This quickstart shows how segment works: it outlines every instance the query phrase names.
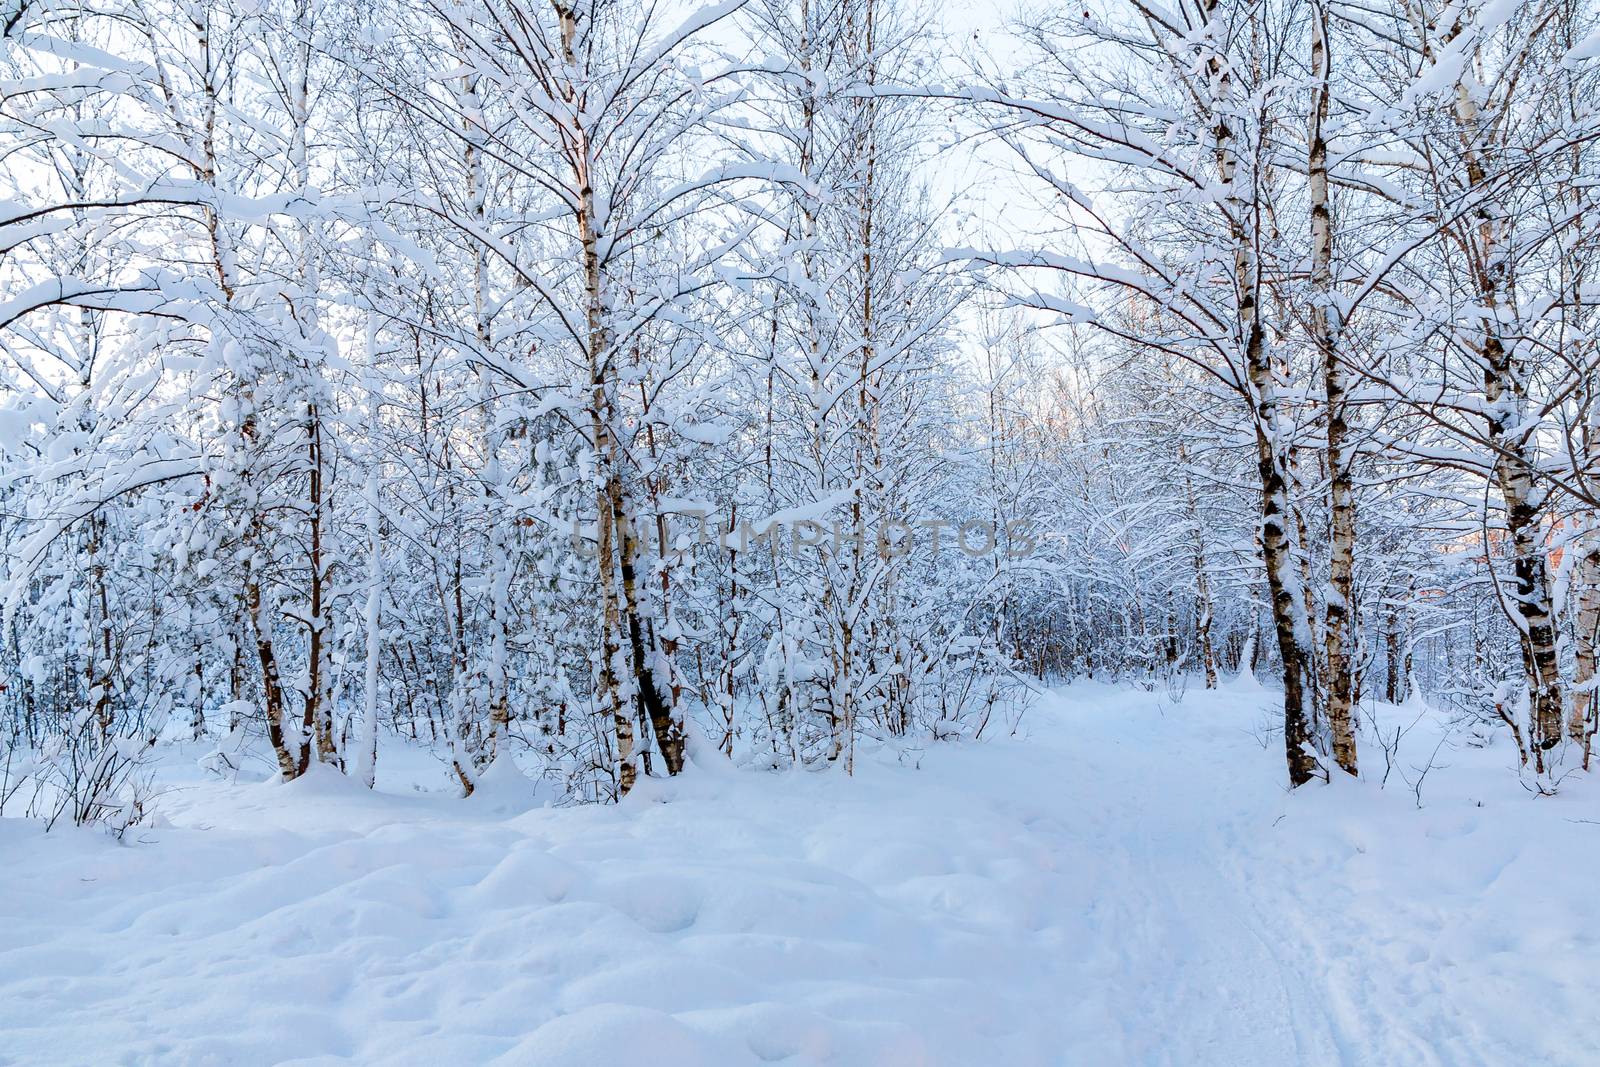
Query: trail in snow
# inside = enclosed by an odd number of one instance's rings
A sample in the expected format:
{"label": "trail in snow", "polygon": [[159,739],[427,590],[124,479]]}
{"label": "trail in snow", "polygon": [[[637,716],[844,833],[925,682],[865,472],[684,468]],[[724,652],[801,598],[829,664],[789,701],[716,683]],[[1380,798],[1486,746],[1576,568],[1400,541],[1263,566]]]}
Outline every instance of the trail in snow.
{"label": "trail in snow", "polygon": [[[1088,685],[1049,697],[1024,718],[1022,738],[927,749],[919,769],[880,762],[857,775],[737,773],[707,758],[686,779],[649,783],[620,808],[543,809],[505,782],[464,803],[439,793],[368,794],[333,775],[282,785],[175,784],[165,803],[171,824],[124,848],[91,833],[40,834],[34,825],[0,822],[7,859],[0,886],[0,1064],[504,1063],[795,1064],[1576,1064],[1593,1061],[1600,987],[1594,901],[1600,866],[1600,794],[1581,782],[1553,801],[1522,796],[1503,748],[1448,747],[1424,784],[1422,811],[1402,781],[1284,792],[1279,749],[1254,737],[1274,698],[1248,684],[1171,703],[1155,693]],[[1420,761],[1438,740],[1440,725],[1428,720],[1411,736]]]}

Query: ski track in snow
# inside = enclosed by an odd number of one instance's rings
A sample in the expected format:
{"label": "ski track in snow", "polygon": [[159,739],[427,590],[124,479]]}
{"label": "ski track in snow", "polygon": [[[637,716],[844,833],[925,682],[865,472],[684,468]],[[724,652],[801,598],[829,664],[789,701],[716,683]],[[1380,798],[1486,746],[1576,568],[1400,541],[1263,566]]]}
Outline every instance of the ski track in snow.
{"label": "ski track in snow", "polygon": [[[622,807],[536,808],[512,781],[493,781],[468,802],[429,792],[370,794],[329,772],[291,785],[225,785],[191,776],[163,801],[170,823],[123,847],[98,834],[0,822],[0,1064],[576,1064],[606,1061],[669,1064],[1583,1064],[1600,1055],[1600,950],[1594,904],[1600,858],[1600,792],[1582,781],[1551,801],[1522,796],[1503,746],[1451,748],[1425,784],[1422,810],[1402,783],[1282,789],[1281,749],[1252,736],[1275,696],[1236,682],[1217,694],[1191,691],[1177,707],[1155,693],[1085,684],[1047,698],[1023,718],[1025,739],[930,747],[916,770],[880,760],[857,775],[739,773],[702,756],[684,780],[647,782]],[[408,767],[397,748],[388,773]]]}

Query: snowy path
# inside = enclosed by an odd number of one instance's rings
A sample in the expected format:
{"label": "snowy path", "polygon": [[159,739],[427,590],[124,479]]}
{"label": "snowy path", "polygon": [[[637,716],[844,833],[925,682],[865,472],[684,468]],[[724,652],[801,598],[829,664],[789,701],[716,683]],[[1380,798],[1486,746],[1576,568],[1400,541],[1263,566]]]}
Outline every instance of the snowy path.
{"label": "snowy path", "polygon": [[614,808],[522,811],[504,790],[463,803],[436,794],[370,795],[332,778],[281,787],[198,784],[175,790],[166,807],[174,824],[135,847],[0,823],[0,1064],[581,1063],[1096,1064],[1582,1064],[1599,1056],[1600,950],[1595,917],[1600,829],[1596,790],[1577,787],[1552,802],[1521,798],[1501,749],[1456,751],[1419,813],[1408,790],[1346,786],[1285,795],[1277,755],[1250,736],[1271,696],[1252,689],[1193,694],[1176,709],[1151,694],[1081,686],[1029,713],[1026,740],[930,749],[920,769],[874,765],[851,781],[834,775],[762,776],[712,768]]}

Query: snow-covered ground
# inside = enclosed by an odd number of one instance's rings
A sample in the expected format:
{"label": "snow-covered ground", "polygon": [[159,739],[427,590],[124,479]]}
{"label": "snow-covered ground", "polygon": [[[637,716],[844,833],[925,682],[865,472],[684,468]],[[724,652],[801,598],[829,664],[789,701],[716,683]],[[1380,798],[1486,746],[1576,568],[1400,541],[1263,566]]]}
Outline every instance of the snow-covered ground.
{"label": "snow-covered ground", "polygon": [[[1273,694],[1235,682],[1216,695],[1192,689],[1176,707],[1163,694],[1085,684],[1047,697],[1025,715],[1018,738],[928,748],[916,767],[869,759],[856,775],[736,772],[705,756],[683,780],[648,783],[620,807],[542,808],[501,781],[468,802],[450,798],[416,753],[389,752],[377,795],[325,773],[288,786],[223,783],[173,771],[162,825],[121,846],[100,834],[0,821],[0,1063],[35,1064],[801,1064],[1587,1064],[1600,1057],[1600,788],[1579,780],[1553,800],[1524,794],[1505,743],[1474,749],[1463,730],[1447,736],[1417,796],[1406,784],[1439,746],[1443,720],[1418,709],[1380,709],[1386,723],[1417,722],[1385,790],[1374,782],[1284,791],[1280,743],[1260,735]],[[1370,744],[1362,758],[1381,777],[1384,755]]]}

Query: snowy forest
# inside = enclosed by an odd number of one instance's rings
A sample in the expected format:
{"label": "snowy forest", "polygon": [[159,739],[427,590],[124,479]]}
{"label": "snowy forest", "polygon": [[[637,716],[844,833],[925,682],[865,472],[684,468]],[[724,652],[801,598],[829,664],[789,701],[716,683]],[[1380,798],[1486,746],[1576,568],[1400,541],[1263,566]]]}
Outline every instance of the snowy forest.
{"label": "snowy forest", "polygon": [[[337,823],[393,788],[455,820],[478,799],[526,795],[521,811],[648,838],[625,814],[655,800],[760,811],[796,790],[817,805],[1023,749],[1057,693],[1162,713],[1123,755],[1103,718],[1062,719],[1052,781],[1125,759],[1116,779],[1259,780],[1263,805],[1358,821],[1414,819],[1451,761],[1476,760],[1470,798],[1593,845],[1600,788],[1589,781],[1600,686],[1600,5],[1590,0],[1095,0],[1008,8],[885,0],[0,0],[0,819],[108,852],[183,828],[183,789],[250,804]],[[889,1063],[836,1036],[759,1059]],[[1049,1044],[991,1062],[1170,1062],[1132,1045],[1082,1061]],[[1572,952],[1594,996],[1593,878]],[[149,1062],[277,1062],[249,1051],[166,1059],[156,1043]],[[1508,1062],[1481,1044],[1468,1055],[1326,1062]],[[632,1020],[638,1049],[687,1036]],[[895,1062],[977,1062],[933,1046]],[[367,1045],[347,1062],[401,1062]]]}

